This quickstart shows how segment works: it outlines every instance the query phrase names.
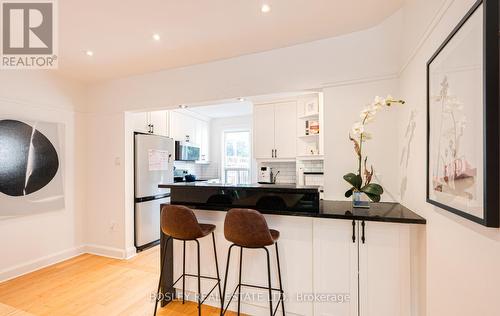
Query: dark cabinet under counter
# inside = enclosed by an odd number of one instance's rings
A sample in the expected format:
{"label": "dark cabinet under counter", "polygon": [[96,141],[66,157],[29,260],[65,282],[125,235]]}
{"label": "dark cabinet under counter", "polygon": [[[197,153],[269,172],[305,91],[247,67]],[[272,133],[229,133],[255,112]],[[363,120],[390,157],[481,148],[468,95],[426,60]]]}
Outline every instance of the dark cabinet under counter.
{"label": "dark cabinet under counter", "polygon": [[282,185],[276,184],[264,185],[260,184],[234,185],[207,183],[178,184],[172,184],[160,185],[160,187],[171,189],[171,204],[184,205],[196,208],[210,209],[251,208],[262,211],[285,212],[315,213],[319,212],[320,200],[318,187],[304,187],[293,185]]}

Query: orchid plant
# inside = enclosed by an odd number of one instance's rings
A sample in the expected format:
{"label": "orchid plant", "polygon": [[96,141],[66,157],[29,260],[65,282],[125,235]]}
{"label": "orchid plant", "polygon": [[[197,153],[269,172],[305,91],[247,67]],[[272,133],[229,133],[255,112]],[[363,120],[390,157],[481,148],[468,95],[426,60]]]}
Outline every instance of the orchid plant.
{"label": "orchid plant", "polygon": [[352,126],[352,130],[349,134],[349,138],[354,144],[354,148],[358,161],[358,169],[357,174],[353,173],[348,173],[343,177],[352,187],[345,193],[345,197],[348,198],[352,196],[355,192],[363,192],[374,202],[379,202],[384,191],[380,185],[372,182],[374,171],[373,165],[371,165],[369,171],[367,166],[368,156],[363,156],[363,144],[368,140],[372,139],[372,135],[366,131],[366,125],[373,121],[377,113],[385,107],[390,107],[395,104],[405,104],[405,101],[395,99],[389,95],[387,98],[383,99],[377,96],[372,103],[363,109],[360,114],[361,120],[357,122]]}

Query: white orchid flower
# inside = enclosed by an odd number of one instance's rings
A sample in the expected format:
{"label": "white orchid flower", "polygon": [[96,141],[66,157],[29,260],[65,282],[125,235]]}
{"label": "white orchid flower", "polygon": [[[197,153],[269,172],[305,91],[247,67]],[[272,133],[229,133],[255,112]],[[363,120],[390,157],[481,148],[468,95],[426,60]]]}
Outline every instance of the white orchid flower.
{"label": "white orchid flower", "polygon": [[377,112],[382,109],[383,106],[382,103],[374,103],[372,106],[374,111]]}
{"label": "white orchid flower", "polygon": [[370,105],[366,107],[360,112],[360,117],[362,120],[362,122],[367,123],[371,121],[372,121],[378,110],[377,106],[375,105]]}
{"label": "white orchid flower", "polygon": [[362,136],[363,140],[364,141],[372,139],[372,134],[367,132],[363,132],[361,136]]}
{"label": "white orchid flower", "polygon": [[376,110],[374,110],[374,108],[370,106],[367,107],[361,111],[360,116],[363,120],[365,117],[374,116],[376,114]]}
{"label": "white orchid flower", "polygon": [[352,133],[357,136],[362,135],[360,134],[364,133],[364,125],[360,122],[356,122],[352,127]]}

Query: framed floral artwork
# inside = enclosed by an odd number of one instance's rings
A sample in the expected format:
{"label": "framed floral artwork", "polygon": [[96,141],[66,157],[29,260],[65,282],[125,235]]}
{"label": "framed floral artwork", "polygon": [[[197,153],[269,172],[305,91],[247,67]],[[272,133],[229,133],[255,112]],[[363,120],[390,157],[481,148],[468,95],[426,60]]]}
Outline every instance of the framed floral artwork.
{"label": "framed floral artwork", "polygon": [[499,80],[499,42],[498,38],[499,22],[499,9],[497,0],[479,0],[470,10],[427,63],[427,202],[488,227],[499,227]]}

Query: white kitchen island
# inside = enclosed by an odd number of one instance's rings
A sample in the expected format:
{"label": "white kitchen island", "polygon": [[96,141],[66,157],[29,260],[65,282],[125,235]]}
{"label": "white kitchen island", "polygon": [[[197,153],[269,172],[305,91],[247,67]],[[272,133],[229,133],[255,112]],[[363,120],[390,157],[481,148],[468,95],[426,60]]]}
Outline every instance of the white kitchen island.
{"label": "white kitchen island", "polygon": [[[260,210],[266,217],[269,227],[280,231],[279,247],[284,291],[286,295],[286,315],[353,316],[410,316],[412,303],[419,285],[413,282],[412,252],[418,243],[412,239],[425,223],[424,219],[397,203],[374,203],[370,210],[351,209],[350,202],[322,201],[317,212],[304,212],[288,210]],[[217,225],[216,235],[217,249],[221,277],[226,269],[227,253],[230,243],[225,240],[223,230],[225,212],[229,207],[197,204],[192,201],[184,202],[175,198],[186,195],[176,194],[176,190],[189,190],[191,197],[199,190],[207,190],[203,185],[170,185],[172,192],[171,204],[192,205],[200,222]],[[243,282],[267,286],[267,271],[264,251],[244,249]],[[267,291],[243,287],[242,312],[248,315],[268,315]],[[201,251],[201,275],[216,275],[211,238],[200,239]],[[174,281],[182,272],[182,242],[175,242],[170,254]],[[237,283],[239,249],[235,248],[231,257],[227,295],[231,294]],[[197,268],[195,243],[187,243],[186,272],[195,274]],[[274,288],[278,283],[276,269],[275,250],[271,246],[272,278]],[[186,291],[194,301],[197,282],[194,278],[186,281]],[[213,281],[202,280],[202,290],[206,293],[213,287]],[[207,300],[207,304],[219,306],[218,297]],[[236,310],[235,304],[229,310]],[[266,188],[261,188],[267,192],[272,193]],[[171,281],[164,279],[166,285]]]}

